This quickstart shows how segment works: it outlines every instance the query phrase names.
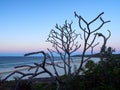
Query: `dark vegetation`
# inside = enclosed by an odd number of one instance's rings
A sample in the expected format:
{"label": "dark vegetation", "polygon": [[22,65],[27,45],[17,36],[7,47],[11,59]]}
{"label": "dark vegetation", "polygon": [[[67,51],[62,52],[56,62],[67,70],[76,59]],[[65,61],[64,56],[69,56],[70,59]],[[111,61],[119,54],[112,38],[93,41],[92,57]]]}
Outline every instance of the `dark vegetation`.
{"label": "dark vegetation", "polygon": [[[81,16],[79,16],[75,11],[75,17],[79,18],[78,19],[78,23],[80,30],[84,33],[82,34],[76,34],[75,30],[72,29],[72,23],[74,22],[68,23],[66,20],[63,26],[58,26],[60,25],[56,24],[55,29],[56,30],[52,29],[48,37],[47,42],[50,42],[53,46],[54,50],[52,49],[48,49],[48,54],[43,51],[34,52],[25,54],[25,56],[27,56],[35,54],[42,54],[44,58],[42,63],[36,63],[35,62],[33,66],[28,65],[18,66],[14,68],[18,68],[23,67],[28,67],[28,70],[35,69],[35,72],[31,73],[24,73],[20,71],[16,71],[10,74],[2,80],[1,79],[0,86],[0,90],[119,90],[120,86],[120,55],[118,54],[112,54],[114,50],[110,47],[106,47],[107,40],[111,37],[111,33],[108,29],[108,33],[109,35],[107,37],[101,33],[99,33],[100,29],[102,28],[104,24],[105,24],[111,21],[104,21],[102,17],[101,16],[105,13],[101,13],[95,18],[89,22],[88,22]],[[81,59],[79,63],[79,67],[73,72],[71,70],[72,66],[71,68],[72,61],[71,57],[73,57],[73,53],[77,51],[77,50],[81,50],[82,54],[80,55]],[[102,37],[103,39],[103,43],[100,48],[101,48],[99,53],[95,54],[94,53],[94,48],[99,45],[100,42],[96,42],[98,37]],[[54,58],[54,53],[55,53],[60,56],[61,60],[64,65],[62,66],[59,65],[54,62],[55,56]],[[12,81],[7,81],[7,79],[14,74],[17,73],[21,75],[22,76],[14,79],[16,80]],[[91,28],[91,24],[92,24],[97,21],[98,19],[101,23],[98,27],[93,29]],[[37,76],[41,74],[46,73],[51,77],[47,78],[34,78]],[[91,60],[90,61],[91,57],[99,57],[101,60],[97,63]],[[57,72],[57,67],[63,69],[64,71],[64,75],[60,76],[58,70]],[[49,71],[46,67],[46,65],[51,65],[51,66],[54,70],[54,74]],[[89,55],[86,54],[89,49],[92,53]],[[25,80],[22,79],[27,76],[29,78]],[[47,62],[47,59],[51,60],[49,61],[51,62]],[[41,70],[43,71],[39,71],[39,68],[43,69]],[[82,44],[83,48],[82,50],[81,46]],[[80,41],[84,43],[79,43]],[[84,27],[82,23],[84,23]]]}

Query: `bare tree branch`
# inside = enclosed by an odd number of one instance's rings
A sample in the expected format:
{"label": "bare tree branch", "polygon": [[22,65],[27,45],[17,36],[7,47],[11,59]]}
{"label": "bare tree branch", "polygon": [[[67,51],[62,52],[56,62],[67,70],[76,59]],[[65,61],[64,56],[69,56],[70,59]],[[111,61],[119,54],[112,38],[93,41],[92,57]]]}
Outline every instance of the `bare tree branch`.
{"label": "bare tree branch", "polygon": [[[65,76],[67,73],[70,80],[71,75],[71,54],[78,50],[81,46],[82,45],[78,43],[77,39],[80,35],[80,40],[81,38],[81,34],[77,34],[76,35],[75,30],[72,29],[72,23],[74,22],[69,23],[66,21],[68,20],[66,20],[63,26],[59,26],[57,23],[55,27],[57,29],[55,30],[51,32],[50,32],[49,36],[47,40],[48,42],[52,43],[54,48],[58,54],[58,56],[59,54],[64,64],[64,68]],[[69,68],[68,69],[68,70],[65,69]]]}
{"label": "bare tree branch", "polygon": [[[103,12],[98,15],[98,16],[88,23],[85,19],[80,16],[75,12],[74,11],[75,17],[79,18],[78,19],[78,23],[80,28],[83,32],[84,36],[84,44],[83,48],[82,57],[80,65],[78,69],[77,75],[78,75],[82,68],[84,62],[85,62],[90,58],[92,58],[90,57],[86,59],[85,60],[85,55],[88,49],[91,48],[91,55],[92,57],[93,52],[93,48],[99,44],[100,43],[97,43],[94,45],[96,38],[97,34],[98,36],[102,36],[104,39],[104,47],[106,45],[106,41],[108,40],[104,35],[103,37],[102,33],[97,33],[97,31],[99,31],[103,26],[105,24],[111,21],[104,21],[101,16],[105,13]],[[102,23],[96,28],[97,29],[91,30],[90,25],[97,21],[99,18]],[[82,20],[83,22],[86,26],[84,29],[81,23]],[[108,38],[111,36],[110,33],[109,34]],[[90,38],[93,37],[93,38],[91,41]]]}

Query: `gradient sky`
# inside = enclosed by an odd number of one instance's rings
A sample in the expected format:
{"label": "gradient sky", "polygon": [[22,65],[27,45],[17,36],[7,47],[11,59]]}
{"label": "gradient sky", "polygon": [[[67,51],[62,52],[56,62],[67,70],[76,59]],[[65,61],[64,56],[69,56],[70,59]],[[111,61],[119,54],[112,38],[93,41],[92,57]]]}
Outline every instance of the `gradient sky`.
{"label": "gradient sky", "polygon": [[49,43],[45,42],[51,29],[53,29],[56,23],[62,25],[66,19],[70,22],[72,20],[76,22],[77,20],[74,16],[74,11],[75,11],[89,21],[94,18],[99,14],[102,12],[105,12],[103,16],[102,16],[104,20],[111,20],[111,22],[105,25],[102,29],[106,29],[104,34],[108,35],[106,30],[108,29],[111,31],[112,35],[108,42],[108,46],[111,46],[115,48],[118,53],[120,52],[120,46],[119,48],[120,43],[119,38],[120,40],[120,24],[119,26],[120,18],[120,0],[0,0],[0,56],[11,55],[9,56],[16,55],[21,55],[27,52],[43,50],[46,50],[46,48],[51,47]]}

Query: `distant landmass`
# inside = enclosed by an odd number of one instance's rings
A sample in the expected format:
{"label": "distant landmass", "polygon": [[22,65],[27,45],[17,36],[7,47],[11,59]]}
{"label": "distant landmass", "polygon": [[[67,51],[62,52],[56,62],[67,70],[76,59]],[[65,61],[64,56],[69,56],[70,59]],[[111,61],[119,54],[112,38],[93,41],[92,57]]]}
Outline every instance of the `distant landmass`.
{"label": "distant landmass", "polygon": [[[100,53],[95,53],[97,54],[93,54],[92,57],[100,57]],[[114,56],[120,58],[120,54],[111,54]],[[78,55],[74,55],[71,57],[81,57],[83,55],[80,55],[76,54]],[[89,54],[87,55],[84,56],[86,57],[90,57],[92,55]]]}

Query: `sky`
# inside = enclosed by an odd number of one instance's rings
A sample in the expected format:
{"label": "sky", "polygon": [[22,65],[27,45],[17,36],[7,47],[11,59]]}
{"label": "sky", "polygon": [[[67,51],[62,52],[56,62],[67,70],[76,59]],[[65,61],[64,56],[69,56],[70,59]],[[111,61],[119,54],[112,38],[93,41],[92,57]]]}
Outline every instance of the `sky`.
{"label": "sky", "polygon": [[[42,50],[46,51],[47,49],[52,47],[46,40],[52,28],[53,30],[56,24],[63,25],[65,20],[76,22],[79,20],[74,17],[74,11],[75,11],[84,18],[89,21],[96,17],[96,16],[102,12],[104,12],[104,15],[102,15],[103,19],[106,20],[111,20],[111,22],[104,25],[101,32],[102,32],[106,35],[108,35],[107,29],[108,30],[110,30],[112,34],[108,42],[108,46],[115,48],[117,53],[119,53],[120,51],[120,46],[119,48],[120,43],[119,39],[120,39],[119,35],[120,33],[120,27],[119,23],[120,19],[119,14],[120,16],[120,8],[119,3],[120,5],[120,0],[0,0],[0,56],[7,56],[22,55],[25,53],[36,51],[40,51]],[[81,30],[77,29],[77,33]]]}

